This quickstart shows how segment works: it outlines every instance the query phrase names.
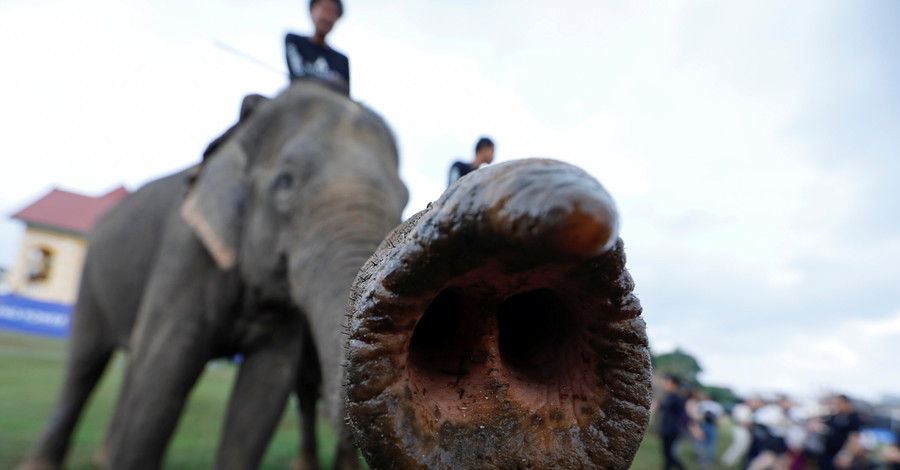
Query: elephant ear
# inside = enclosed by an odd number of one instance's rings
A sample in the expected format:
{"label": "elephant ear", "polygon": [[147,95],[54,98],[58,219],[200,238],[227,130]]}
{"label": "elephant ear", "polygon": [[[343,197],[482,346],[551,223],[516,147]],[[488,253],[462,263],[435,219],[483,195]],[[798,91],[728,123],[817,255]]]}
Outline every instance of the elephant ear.
{"label": "elephant ear", "polygon": [[188,225],[192,227],[219,267],[224,270],[232,268],[236,263],[246,196],[246,169],[248,162],[247,154],[236,139],[230,139],[217,152],[215,158],[208,159],[182,206],[181,215]]}

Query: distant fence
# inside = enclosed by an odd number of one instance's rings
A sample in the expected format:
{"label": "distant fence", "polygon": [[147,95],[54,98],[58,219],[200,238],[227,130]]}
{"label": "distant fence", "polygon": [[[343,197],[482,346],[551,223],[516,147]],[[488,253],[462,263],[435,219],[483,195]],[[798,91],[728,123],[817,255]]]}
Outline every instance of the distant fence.
{"label": "distant fence", "polygon": [[68,336],[72,310],[72,306],[68,305],[37,301],[13,295],[0,295],[0,330],[4,330],[57,338],[64,338]]}

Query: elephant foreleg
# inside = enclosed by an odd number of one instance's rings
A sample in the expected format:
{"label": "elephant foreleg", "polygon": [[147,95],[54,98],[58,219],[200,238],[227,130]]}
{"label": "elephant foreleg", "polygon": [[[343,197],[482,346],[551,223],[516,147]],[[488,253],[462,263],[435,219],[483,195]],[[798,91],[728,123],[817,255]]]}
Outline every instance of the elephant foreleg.
{"label": "elephant foreleg", "polygon": [[282,328],[266,348],[246,356],[240,367],[236,383],[231,397],[214,467],[218,470],[238,470],[258,468],[269,441],[281,417],[294,384],[299,365],[301,342],[300,336]]}
{"label": "elephant foreleg", "polygon": [[204,335],[195,333],[201,329],[196,325],[189,325],[172,321],[159,325],[154,334],[141,339],[131,358],[128,372],[130,379],[119,408],[124,411],[112,442],[109,459],[111,469],[152,470],[160,468],[165,449],[173,433],[187,397],[210,356],[208,343]]}
{"label": "elephant foreleg", "polygon": [[129,412],[124,404],[127,398],[133,372],[132,367],[126,367],[123,381],[120,387],[113,414],[113,417],[108,426],[103,440],[100,446],[95,452],[93,457],[94,465],[100,469],[105,469],[109,468],[109,457],[113,440],[120,432],[124,422],[127,418]]}

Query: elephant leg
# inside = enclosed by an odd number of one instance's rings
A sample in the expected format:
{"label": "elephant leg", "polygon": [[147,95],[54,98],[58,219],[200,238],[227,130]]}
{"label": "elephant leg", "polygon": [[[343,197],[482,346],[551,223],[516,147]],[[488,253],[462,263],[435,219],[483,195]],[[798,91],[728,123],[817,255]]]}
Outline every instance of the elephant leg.
{"label": "elephant leg", "polygon": [[281,340],[247,356],[241,364],[236,383],[231,397],[214,467],[218,470],[237,470],[258,468],[270,439],[283,413],[298,371],[301,342],[299,335],[280,330],[277,338]]}
{"label": "elephant leg", "polygon": [[130,386],[133,369],[127,366],[115,406],[112,420],[108,426],[103,440],[100,447],[95,453],[93,458],[95,466],[100,469],[105,469],[109,467],[109,456],[114,436],[117,436],[129,412],[124,405]]}
{"label": "elephant leg", "polygon": [[155,333],[141,337],[132,354],[128,373],[130,378],[120,406],[122,419],[113,438],[109,460],[111,469],[152,470],[160,468],[165,449],[173,433],[184,406],[186,399],[210,356],[208,342],[201,325],[169,319],[146,329]]}
{"label": "elephant leg", "polygon": [[316,420],[317,416],[316,407],[321,391],[321,372],[315,346],[311,337],[307,333],[303,343],[300,374],[298,376],[296,392],[298,399],[300,417],[301,445],[299,458],[294,462],[293,470],[319,470],[318,447],[316,432]]}
{"label": "elephant leg", "polygon": [[73,431],[85,404],[103,373],[114,349],[113,343],[106,334],[100,310],[89,293],[87,288],[83,288],[72,319],[69,344],[68,359],[63,384],[56,407],[49,422],[27,460],[18,469],[23,470],[47,470],[60,468],[67,452]]}

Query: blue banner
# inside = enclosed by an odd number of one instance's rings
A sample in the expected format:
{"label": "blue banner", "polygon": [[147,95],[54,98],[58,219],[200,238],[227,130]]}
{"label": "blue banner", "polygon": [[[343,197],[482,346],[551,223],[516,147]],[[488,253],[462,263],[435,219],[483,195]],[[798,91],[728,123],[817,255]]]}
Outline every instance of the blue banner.
{"label": "blue banner", "polygon": [[0,295],[0,329],[56,338],[64,338],[68,336],[71,314],[73,307],[68,305],[37,301],[13,295]]}

